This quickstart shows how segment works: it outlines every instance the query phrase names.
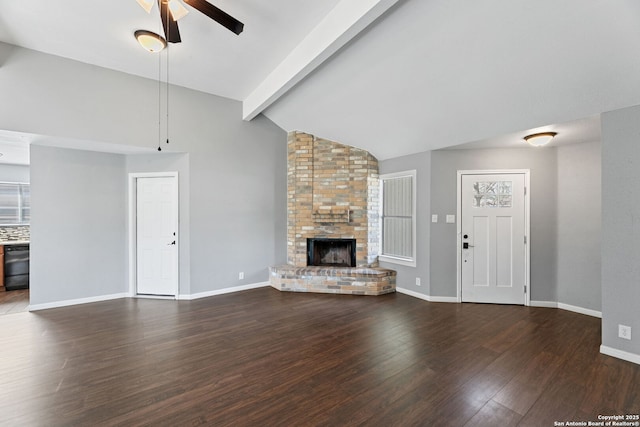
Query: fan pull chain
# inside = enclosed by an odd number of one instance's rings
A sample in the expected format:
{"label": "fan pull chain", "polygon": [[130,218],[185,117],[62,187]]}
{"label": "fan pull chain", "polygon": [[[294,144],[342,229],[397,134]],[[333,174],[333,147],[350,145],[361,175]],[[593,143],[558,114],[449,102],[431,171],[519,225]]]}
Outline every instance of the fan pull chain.
{"label": "fan pull chain", "polygon": [[[169,40],[167,40],[166,59],[166,144],[169,144],[169,50],[171,49],[168,48]],[[170,32],[169,19],[170,21],[170,12],[168,9],[168,3],[167,6],[167,10],[165,16],[167,32]],[[172,37],[169,33],[167,36],[168,39]]]}
{"label": "fan pull chain", "polygon": [[169,49],[167,49],[166,58],[166,136],[167,136],[166,140],[166,144],[169,144]]}
{"label": "fan pull chain", "polygon": [[161,143],[160,145],[161,137],[161,116],[162,118],[161,109],[161,86],[162,88],[161,79],[161,51],[158,55],[158,146],[157,150],[162,152]]}
{"label": "fan pull chain", "polygon": [[[161,79],[162,63],[161,65],[162,52],[159,52],[158,55],[158,146],[157,151],[162,151],[161,144],[161,119],[162,115],[161,110],[161,102],[162,98],[161,93],[162,84]],[[160,24],[158,27],[158,34],[160,34],[162,23],[160,18]]]}

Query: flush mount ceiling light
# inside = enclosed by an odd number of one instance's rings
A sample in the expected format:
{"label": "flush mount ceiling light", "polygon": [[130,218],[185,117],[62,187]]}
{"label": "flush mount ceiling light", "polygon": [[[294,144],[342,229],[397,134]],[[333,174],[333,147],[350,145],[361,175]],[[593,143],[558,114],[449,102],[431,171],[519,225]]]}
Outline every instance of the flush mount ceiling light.
{"label": "flush mount ceiling light", "polygon": [[556,132],[542,132],[540,133],[532,134],[524,137],[524,141],[525,141],[531,145],[537,147],[543,146],[549,143],[557,134]]}
{"label": "flush mount ceiling light", "polygon": [[166,41],[162,37],[155,33],[145,30],[137,30],[134,34],[137,40],[142,47],[148,51],[154,53],[160,52],[162,50],[166,47]]}

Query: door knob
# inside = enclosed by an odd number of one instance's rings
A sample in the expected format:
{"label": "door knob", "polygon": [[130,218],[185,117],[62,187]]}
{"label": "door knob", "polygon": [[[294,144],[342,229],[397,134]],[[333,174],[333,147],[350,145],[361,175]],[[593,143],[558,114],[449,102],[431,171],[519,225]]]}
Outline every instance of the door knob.
{"label": "door knob", "polygon": [[463,242],[463,249],[467,249],[471,247],[471,248],[475,246],[472,245],[468,245],[470,244],[467,242]]}

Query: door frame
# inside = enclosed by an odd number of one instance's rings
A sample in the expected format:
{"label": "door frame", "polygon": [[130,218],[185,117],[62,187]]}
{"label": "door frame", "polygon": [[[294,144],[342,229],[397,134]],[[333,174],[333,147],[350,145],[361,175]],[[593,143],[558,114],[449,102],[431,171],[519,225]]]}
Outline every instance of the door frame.
{"label": "door frame", "polygon": [[496,169],[492,170],[457,170],[457,189],[456,198],[457,202],[456,241],[456,265],[457,271],[456,275],[457,285],[457,302],[462,303],[462,249],[461,245],[462,211],[462,175],[483,175],[506,174],[524,174],[524,179],[525,192],[524,203],[525,214],[524,222],[525,230],[524,230],[526,242],[525,247],[525,306],[529,306],[531,301],[530,297],[531,293],[530,276],[530,243],[531,239],[530,226],[530,197],[531,193],[530,178],[530,169]]}
{"label": "door frame", "polygon": [[[128,192],[129,196],[128,211],[128,226],[129,232],[128,255],[129,297],[145,298],[168,299],[178,299],[179,295],[180,281],[179,261],[180,257],[179,218],[179,179],[177,171],[165,172],[128,173]],[[175,259],[175,285],[174,296],[162,296],[138,295],[137,292],[137,190],[137,180],[140,178],[175,178],[174,205],[175,207],[174,212],[176,236],[177,252]]]}

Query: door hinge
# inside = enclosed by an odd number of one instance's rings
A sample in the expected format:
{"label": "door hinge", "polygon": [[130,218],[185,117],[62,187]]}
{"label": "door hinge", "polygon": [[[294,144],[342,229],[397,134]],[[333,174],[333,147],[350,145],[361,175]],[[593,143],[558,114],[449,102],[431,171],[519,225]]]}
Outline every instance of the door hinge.
{"label": "door hinge", "polygon": [[524,187],[524,194],[526,197],[527,191],[527,187]]}
{"label": "door hinge", "polygon": [[525,234],[524,239],[524,243],[526,246],[527,242],[527,237]]}
{"label": "door hinge", "polygon": [[524,286],[524,292],[526,295],[527,291],[527,286]]}

